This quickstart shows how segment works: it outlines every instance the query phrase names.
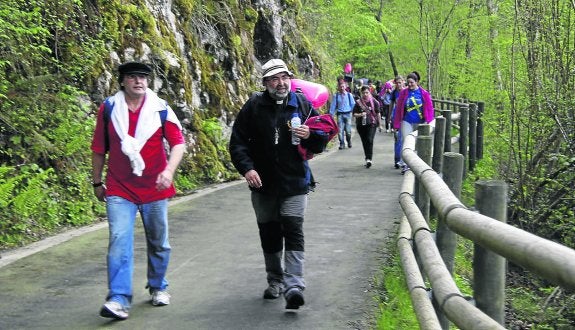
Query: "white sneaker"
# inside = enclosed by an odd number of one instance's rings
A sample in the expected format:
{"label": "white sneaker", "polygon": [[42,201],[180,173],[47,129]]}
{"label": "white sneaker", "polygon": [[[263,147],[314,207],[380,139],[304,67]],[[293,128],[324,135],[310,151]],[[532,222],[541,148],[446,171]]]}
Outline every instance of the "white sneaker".
{"label": "white sneaker", "polygon": [[108,318],[111,318],[119,320],[123,320],[127,319],[129,315],[127,310],[119,303],[115,301],[107,301],[102,307],[100,311],[100,316]]}
{"label": "white sneaker", "polygon": [[171,296],[165,291],[159,290],[152,292],[152,305],[157,306],[162,306],[169,305],[170,303],[170,298]]}

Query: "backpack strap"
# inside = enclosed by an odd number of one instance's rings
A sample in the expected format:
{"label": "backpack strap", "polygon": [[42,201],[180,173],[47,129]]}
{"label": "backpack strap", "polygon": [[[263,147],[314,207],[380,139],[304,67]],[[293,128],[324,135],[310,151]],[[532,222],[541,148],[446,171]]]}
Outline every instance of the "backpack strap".
{"label": "backpack strap", "polygon": [[302,123],[306,123],[304,122],[311,116],[312,110],[313,109],[310,103],[307,99],[303,93],[297,92],[295,93],[298,103],[300,109],[301,109],[303,117],[305,117],[305,120],[302,120]]}

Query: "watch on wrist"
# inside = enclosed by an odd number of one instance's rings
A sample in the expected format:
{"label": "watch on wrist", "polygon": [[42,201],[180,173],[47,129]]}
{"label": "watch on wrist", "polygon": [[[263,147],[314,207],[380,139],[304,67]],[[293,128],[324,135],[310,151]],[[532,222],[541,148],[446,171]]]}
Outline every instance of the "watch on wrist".
{"label": "watch on wrist", "polygon": [[100,183],[92,183],[92,185],[94,188],[98,187],[103,186],[103,182],[98,182]]}

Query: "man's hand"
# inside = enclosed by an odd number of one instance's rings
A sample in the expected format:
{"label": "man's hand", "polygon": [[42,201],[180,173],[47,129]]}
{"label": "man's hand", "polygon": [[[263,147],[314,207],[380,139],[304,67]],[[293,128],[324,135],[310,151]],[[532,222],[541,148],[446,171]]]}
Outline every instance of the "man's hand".
{"label": "man's hand", "polygon": [[247,172],[246,173],[244,176],[249,186],[255,188],[260,188],[262,185],[261,179],[259,175],[256,171],[252,169]]}
{"label": "man's hand", "polygon": [[301,125],[298,127],[290,129],[294,132],[294,134],[298,137],[302,139],[308,139],[310,135],[310,130],[308,126],[306,125]]}
{"label": "man's hand", "polygon": [[98,200],[101,201],[105,201],[106,186],[104,185],[99,185],[101,186],[94,187],[94,193]]}
{"label": "man's hand", "polygon": [[156,189],[160,191],[168,188],[171,186],[173,178],[173,173],[167,168],[159,174],[156,181]]}

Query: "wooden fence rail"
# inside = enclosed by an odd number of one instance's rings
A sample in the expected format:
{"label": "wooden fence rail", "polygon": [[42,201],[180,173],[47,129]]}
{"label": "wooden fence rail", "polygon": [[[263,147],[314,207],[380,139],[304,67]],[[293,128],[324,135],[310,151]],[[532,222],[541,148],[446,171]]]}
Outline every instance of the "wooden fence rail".
{"label": "wooden fence rail", "polygon": [[[446,119],[446,127],[450,128],[453,127],[459,131],[459,135],[452,138],[450,129],[446,129],[444,137],[444,151],[449,152],[453,144],[459,143],[459,153],[464,156],[464,162],[468,164],[468,170],[473,171],[477,161],[483,157],[483,126],[482,117],[484,109],[484,102],[471,103],[460,101],[452,101],[441,98],[439,99],[433,99],[434,105],[436,109],[436,113]],[[453,123],[458,121],[458,124]]]}
{"label": "wooden fence rail", "polygon": [[[467,209],[459,199],[462,178],[466,168],[463,154],[467,155],[471,165],[470,144],[464,143],[465,149],[461,149],[461,136],[459,142],[462,153],[444,152],[440,154],[429,150],[435,146],[425,135],[432,130],[426,125],[420,125],[418,131],[405,137],[401,156],[412,170],[406,172],[399,200],[405,215],[402,220],[397,244],[412,301],[421,329],[447,329],[450,321],[462,329],[504,329],[503,292],[492,296],[493,291],[504,291],[504,263],[508,260],[527,269],[556,284],[569,289],[575,289],[575,250],[532,234],[505,223],[506,185],[499,181],[478,182],[476,200],[480,213]],[[456,239],[457,234],[476,243],[474,262],[474,299],[462,295],[452,278]],[[442,116],[438,118],[434,138],[445,141],[452,116],[446,117],[443,109]],[[437,230],[434,236],[429,226],[429,214],[426,210],[430,203],[438,217]],[[477,123],[477,117],[464,115],[458,118],[461,127],[477,131],[478,124],[466,124],[470,119]],[[482,133],[475,136],[474,160],[480,158],[478,141],[483,142]],[[415,254],[419,257],[424,274],[420,273]],[[430,281],[431,288],[425,287],[424,277]],[[435,306],[435,316],[430,311],[431,305]],[[431,154],[444,160],[430,159]],[[459,105],[460,114],[467,107]],[[500,199],[498,208],[494,196]],[[449,148],[444,143],[444,151]],[[436,164],[442,164],[439,170]]]}

